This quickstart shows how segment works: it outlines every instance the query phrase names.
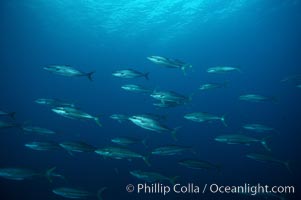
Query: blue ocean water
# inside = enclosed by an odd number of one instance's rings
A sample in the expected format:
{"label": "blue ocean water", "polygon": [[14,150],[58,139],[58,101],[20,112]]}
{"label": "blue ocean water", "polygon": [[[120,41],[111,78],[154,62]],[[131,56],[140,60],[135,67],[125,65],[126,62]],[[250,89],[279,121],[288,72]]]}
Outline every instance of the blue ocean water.
{"label": "blue ocean water", "polygon": [[[128,193],[125,188],[129,184],[135,185],[145,182],[132,176],[129,172],[135,170],[158,172],[169,177],[179,176],[178,182],[182,185],[193,183],[201,188],[206,184],[237,186],[246,184],[278,186],[295,185],[296,194],[285,194],[286,199],[298,199],[300,155],[300,88],[296,87],[301,81],[280,81],[301,73],[300,41],[301,9],[299,0],[252,1],[242,0],[194,0],[190,1],[176,0],[99,1],[95,0],[38,0],[5,0],[0,3],[1,28],[0,37],[0,72],[1,88],[0,111],[16,112],[15,122],[29,124],[54,130],[59,134],[52,136],[26,134],[18,128],[0,129],[0,168],[13,167],[33,169],[40,172],[55,166],[57,172],[65,176],[66,180],[55,179],[51,184],[43,177],[20,181],[0,179],[0,199],[65,199],[51,192],[56,187],[76,187],[92,192],[90,199],[95,199],[98,188],[107,187],[102,196],[106,199],[279,199],[270,195],[213,194],[209,192],[196,194],[146,194]],[[148,156],[151,150],[159,146],[173,144],[191,146],[196,154],[187,152],[179,156],[150,156],[150,168],[140,159],[127,160],[105,159],[94,153],[76,153],[72,156],[65,151],[33,151],[23,146],[30,141],[52,141],[56,142],[83,141],[99,148],[112,146],[111,139],[119,136],[129,136],[141,139],[147,138],[147,148],[140,144],[131,145],[127,148]],[[123,84],[138,84],[157,90],[170,90],[189,96],[193,94],[190,103],[172,108],[155,108],[154,101],[148,94],[135,94],[120,89]],[[109,117],[117,113],[129,115],[149,113],[161,114],[167,117],[165,124],[172,128],[179,127],[176,141],[167,133],[158,133],[143,129],[130,122],[119,123]],[[266,137],[266,133],[251,133],[242,129],[242,124],[257,123],[269,125],[277,130],[268,140],[271,152],[267,152],[261,144],[241,145],[231,145],[214,141],[215,136],[230,134],[244,134],[260,138]],[[99,127],[93,122],[68,119],[53,113],[49,107],[40,105],[34,102],[37,98],[57,98],[73,102],[84,111],[99,117],[103,127]],[[86,72],[95,71],[92,82],[85,77],[67,77],[51,74],[42,68],[51,65],[68,65]],[[193,66],[185,75],[179,69],[169,69],[150,62],[146,57],[156,55],[183,60]],[[206,112],[226,116],[227,127],[218,121],[198,123],[184,119],[184,115],[193,112]],[[181,159],[198,159],[221,165],[221,171],[189,169],[177,164]],[[292,174],[282,165],[257,162],[246,157],[247,153],[266,153],[282,160],[290,160]],[[149,81],[143,78],[125,79],[112,76],[113,71],[132,68],[142,72],[149,72]],[[275,102],[256,103],[240,101],[239,96],[248,93],[256,93],[277,98]],[[205,71],[212,66],[238,66],[242,72],[211,74]],[[227,83],[226,87],[204,92],[199,90],[200,85],[208,82]],[[1,121],[15,121],[7,117],[1,115]],[[162,181],[165,186],[171,183]]]}

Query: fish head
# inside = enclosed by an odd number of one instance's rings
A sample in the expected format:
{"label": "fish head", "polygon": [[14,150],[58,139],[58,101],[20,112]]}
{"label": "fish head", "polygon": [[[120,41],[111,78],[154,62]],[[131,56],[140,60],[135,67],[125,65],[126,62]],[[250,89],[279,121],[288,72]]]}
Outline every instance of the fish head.
{"label": "fish head", "polygon": [[246,157],[251,159],[255,159],[256,161],[257,157],[257,154],[253,153],[249,153],[251,154],[247,154]]}
{"label": "fish head", "polygon": [[114,114],[109,117],[112,119],[119,119],[119,115],[118,114]]}
{"label": "fish head", "polygon": [[187,114],[183,116],[185,117],[183,118],[187,119],[191,119],[192,118],[191,114]]}
{"label": "fish head", "polygon": [[47,102],[47,100],[45,99],[39,99],[35,100],[35,103],[42,104],[46,104]]}
{"label": "fish head", "polygon": [[208,74],[209,73],[213,73],[216,72],[215,68],[211,68],[207,69]]}
{"label": "fish head", "polygon": [[147,59],[153,62],[158,64],[163,62],[164,60],[164,58],[159,56],[148,56]]}
{"label": "fish head", "polygon": [[207,88],[207,86],[205,85],[201,85],[199,89],[202,90],[208,89]]}
{"label": "fish head", "polygon": [[118,71],[112,73],[112,75],[118,77],[122,77],[126,75],[126,72],[122,70],[118,70]]}
{"label": "fish head", "polygon": [[142,119],[140,118],[142,117],[138,115],[134,115],[130,117],[129,118],[129,119],[136,120]]}
{"label": "fish head", "polygon": [[59,143],[59,146],[63,148],[64,149],[70,149],[70,146],[72,146],[66,143]]}
{"label": "fish head", "polygon": [[65,114],[66,112],[64,108],[62,107],[55,107],[57,108],[52,108],[51,110],[56,113],[59,114]]}
{"label": "fish head", "polygon": [[45,66],[47,67],[43,67],[43,69],[49,71],[53,71],[54,70],[53,66]]}
{"label": "fish head", "polygon": [[122,140],[121,138],[115,138],[111,139],[111,142],[115,143],[119,143],[123,141]]}
{"label": "fish head", "polygon": [[44,69],[48,71],[55,72],[62,70],[61,69],[61,67],[57,66],[47,66],[42,69]]}
{"label": "fish head", "polygon": [[134,176],[138,176],[139,175],[141,171],[139,170],[132,170],[134,171],[130,171],[130,174]]}
{"label": "fish head", "polygon": [[106,156],[110,155],[110,151],[109,151],[105,149],[99,149],[95,150],[95,153],[100,154],[98,155]]}
{"label": "fish head", "polygon": [[158,92],[154,91],[154,92],[150,94],[150,96],[156,99],[162,99],[166,96],[161,92]]}
{"label": "fish head", "polygon": [[120,87],[125,90],[129,90],[133,88],[131,85],[124,85]]}
{"label": "fish head", "polygon": [[116,71],[118,72],[113,72],[112,75],[115,76],[120,76],[120,72]]}
{"label": "fish head", "polygon": [[197,120],[198,118],[196,114],[195,113],[192,113],[184,115],[184,118],[190,120]]}
{"label": "fish head", "polygon": [[37,144],[32,143],[28,143],[24,145],[25,147],[29,148],[33,148],[37,147]]}
{"label": "fish head", "polygon": [[215,141],[222,142],[227,142],[227,138],[221,136],[217,136],[219,137],[214,138]]}
{"label": "fish head", "polygon": [[128,118],[128,119],[133,122],[135,123],[136,122],[141,122],[142,121],[141,117],[137,115],[134,115]]}

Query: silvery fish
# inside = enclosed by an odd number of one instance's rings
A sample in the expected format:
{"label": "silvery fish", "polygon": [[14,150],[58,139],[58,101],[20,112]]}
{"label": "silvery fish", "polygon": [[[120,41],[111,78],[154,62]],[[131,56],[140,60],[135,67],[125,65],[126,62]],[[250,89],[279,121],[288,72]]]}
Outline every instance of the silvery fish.
{"label": "silvery fish", "polygon": [[169,103],[169,102],[176,103],[178,105],[182,105],[187,103],[191,101],[191,96],[187,97],[181,94],[171,91],[154,91],[150,96],[155,99],[161,101],[161,103],[165,104],[166,102]]}
{"label": "silvery fish", "polygon": [[42,135],[52,135],[56,134],[56,132],[48,129],[36,126],[28,125],[23,125],[22,128],[23,131],[31,133],[34,133]]}
{"label": "silvery fish", "polygon": [[241,100],[251,102],[275,102],[277,101],[275,97],[261,96],[263,95],[253,94],[247,94],[239,96],[239,100]]}
{"label": "silvery fish", "polygon": [[138,170],[132,170],[134,171],[130,171],[130,174],[135,177],[141,180],[149,182],[161,182],[165,180],[170,182],[173,186],[174,185],[176,181],[179,177],[179,176],[172,177],[168,177],[156,172],[149,172]]}
{"label": "silvery fish", "polygon": [[116,120],[120,123],[127,121],[128,121],[129,116],[121,114],[113,114],[109,117],[112,119]]}
{"label": "silvery fish", "polygon": [[267,144],[267,139],[271,138],[269,137],[267,137],[260,139],[255,138],[244,135],[220,135],[215,138],[215,141],[222,142],[228,144],[241,144],[250,145],[252,143],[261,143],[264,147],[266,149],[269,151],[271,151]]}
{"label": "silvery fish", "polygon": [[108,188],[104,187],[99,190],[98,191],[96,195],[92,193],[85,190],[75,188],[67,187],[59,187],[61,188],[56,188],[52,190],[53,193],[57,195],[65,198],[74,199],[86,199],[95,196],[97,196],[98,200],[102,200],[102,196],[103,191],[107,189]]}
{"label": "silvery fish", "polygon": [[53,171],[57,168],[55,167],[54,167],[47,170],[45,171],[47,172],[40,173],[30,169],[20,168],[0,168],[0,177],[11,180],[15,180],[19,181],[28,179],[32,179],[36,177],[46,177],[51,183],[53,177],[56,177],[64,179],[63,175],[57,174]]}
{"label": "silvery fish", "polygon": [[94,80],[92,78],[92,75],[96,72],[91,72],[87,73],[80,71],[72,67],[64,65],[52,65],[54,66],[50,66],[44,67],[44,69],[51,72],[52,73],[64,76],[71,77],[81,77],[86,76],[90,81]]}
{"label": "silvery fish", "polygon": [[35,101],[35,102],[42,105],[46,105],[54,107],[76,107],[74,103],[72,103],[64,101],[57,99],[50,99],[44,98],[40,98],[36,100]]}
{"label": "silvery fish", "polygon": [[149,73],[143,73],[136,70],[130,69],[125,69],[123,70],[118,70],[112,73],[113,76],[121,78],[128,78],[126,79],[132,78],[143,77],[148,80],[149,80]]}
{"label": "silvery fish", "polygon": [[96,149],[97,148],[93,146],[84,142],[80,142],[82,141],[78,142],[65,142],[59,143],[59,146],[66,150],[72,155],[72,152],[94,152]]}
{"label": "silvery fish", "polygon": [[7,122],[3,121],[0,120],[0,129],[10,128],[17,127],[21,127],[21,125],[16,123]]}
{"label": "silvery fish", "polygon": [[192,147],[181,146],[177,145],[166,145],[168,146],[164,146],[158,147],[152,150],[151,154],[154,155],[166,156],[177,155],[181,155],[185,152],[191,152],[195,153]]}
{"label": "silvery fish", "polygon": [[207,69],[207,72],[210,73],[223,73],[236,71],[241,72],[241,70],[240,69],[236,67],[226,66],[219,66],[215,67],[212,67]]}
{"label": "silvery fish", "polygon": [[125,84],[127,85],[122,85],[121,88],[127,91],[139,93],[149,93],[153,91],[149,89],[140,85],[130,84]]}
{"label": "silvery fish", "polygon": [[260,133],[267,132],[275,131],[275,129],[271,127],[265,126],[267,125],[257,124],[247,124],[243,125],[243,128],[247,130]]}
{"label": "silvery fish", "polygon": [[136,125],[144,129],[152,131],[161,133],[163,132],[167,132],[171,133],[172,136],[175,140],[176,138],[176,134],[177,130],[181,127],[179,127],[172,129],[168,127],[163,124],[162,124],[158,121],[151,118],[146,117],[143,115],[134,115],[130,117],[129,116],[129,120],[135,124]]}
{"label": "silvery fish", "polygon": [[281,82],[293,82],[291,83],[301,82],[301,74],[297,74],[295,75],[289,76],[282,79]]}
{"label": "silvery fish", "polygon": [[184,62],[177,59],[168,58],[161,56],[148,56],[147,59],[156,64],[161,65],[165,67],[170,68],[180,69],[185,73],[188,68],[192,68],[192,65],[190,64],[184,63]]}
{"label": "silvery fish", "polygon": [[0,116],[8,116],[12,118],[13,119],[15,119],[15,116],[16,112],[5,112],[0,110]]}
{"label": "silvery fish", "polygon": [[184,117],[185,119],[190,120],[196,122],[203,122],[216,120],[220,120],[223,124],[224,126],[228,126],[227,125],[225,121],[225,115],[221,116],[217,116],[209,113],[203,112],[193,112],[195,113],[191,113],[184,115]]}
{"label": "silvery fish", "polygon": [[95,117],[87,113],[75,108],[67,107],[56,107],[52,109],[52,111],[64,117],[71,119],[90,120],[94,120],[98,126],[102,126],[100,122],[98,117]]}
{"label": "silvery fish", "polygon": [[219,84],[221,83],[205,83],[207,84],[202,84],[199,88],[199,90],[205,91],[206,90],[210,90],[219,88],[223,88],[227,86],[227,83]]}
{"label": "silvery fish", "polygon": [[184,105],[181,103],[179,103],[171,101],[161,101],[163,102],[153,103],[154,106],[161,108],[170,108],[175,107],[180,105]]}
{"label": "silvery fish", "polygon": [[134,144],[137,144],[142,143],[145,147],[146,145],[146,139],[140,140],[142,139],[138,139],[131,137],[116,137],[112,139],[111,138],[111,142],[112,142],[119,145],[126,146]]}
{"label": "silvery fish", "polygon": [[58,150],[60,149],[60,147],[57,143],[53,142],[29,142],[31,143],[26,143],[24,146],[30,149],[39,151],[43,151]]}
{"label": "silvery fish", "polygon": [[118,159],[127,159],[129,160],[133,158],[139,158],[143,159],[145,163],[149,166],[150,166],[150,164],[148,160],[148,157],[142,155],[138,153],[137,153],[125,148],[115,147],[108,147],[104,148],[95,150],[95,154],[96,153],[104,157],[108,157]]}
{"label": "silvery fish", "polygon": [[274,163],[279,164],[284,166],[289,170],[287,171],[292,172],[291,170],[289,161],[284,161],[277,158],[273,157],[269,155],[254,153],[249,153],[251,154],[247,154],[246,157],[260,162],[269,163]]}
{"label": "silvery fish", "polygon": [[206,161],[198,160],[184,159],[186,160],[182,160],[177,163],[188,168],[195,169],[204,169],[209,170],[214,169],[218,171],[220,171],[221,167],[220,165],[214,164],[211,163]]}

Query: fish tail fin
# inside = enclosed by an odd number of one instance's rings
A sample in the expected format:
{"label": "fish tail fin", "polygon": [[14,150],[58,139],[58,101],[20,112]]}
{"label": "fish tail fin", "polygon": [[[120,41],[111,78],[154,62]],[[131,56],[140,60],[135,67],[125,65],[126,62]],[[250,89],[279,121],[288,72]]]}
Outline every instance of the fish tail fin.
{"label": "fish tail fin", "polygon": [[149,155],[145,156],[142,157],[147,166],[149,166],[150,168],[151,165],[149,161]]}
{"label": "fish tail fin", "polygon": [[52,167],[52,168],[46,170],[45,175],[47,179],[51,184],[53,180],[52,181],[53,172],[55,171],[56,167]]}
{"label": "fish tail fin", "polygon": [[181,177],[179,176],[176,176],[169,178],[169,182],[173,185],[175,185],[177,180]]}
{"label": "fish tail fin", "polygon": [[103,200],[102,195],[102,194],[106,189],[107,191],[107,187],[103,187],[97,191],[97,196],[98,200]]}
{"label": "fish tail fin", "polygon": [[96,123],[99,127],[102,127],[102,123],[101,125],[100,121],[98,117],[94,117],[94,119]]}
{"label": "fish tail fin", "polygon": [[16,112],[10,112],[9,115],[13,120],[15,120],[15,116]]}
{"label": "fish tail fin", "polygon": [[148,81],[149,79],[149,72],[148,72],[144,74],[144,76]]}
{"label": "fish tail fin", "polygon": [[225,127],[228,127],[227,123],[225,121],[225,116],[227,115],[223,115],[221,118],[221,121]]}
{"label": "fish tail fin", "polygon": [[92,75],[96,72],[95,71],[91,71],[93,72],[90,72],[86,74],[89,80],[92,81],[93,81]]}
{"label": "fish tail fin", "polygon": [[261,140],[261,144],[263,145],[266,150],[271,151],[271,150],[267,144],[267,140],[270,138],[271,138],[271,136],[267,136],[269,137],[266,137]]}
{"label": "fish tail fin", "polygon": [[176,141],[177,141],[177,135],[176,135],[178,130],[182,127],[180,126],[175,128],[171,131],[172,138]]}

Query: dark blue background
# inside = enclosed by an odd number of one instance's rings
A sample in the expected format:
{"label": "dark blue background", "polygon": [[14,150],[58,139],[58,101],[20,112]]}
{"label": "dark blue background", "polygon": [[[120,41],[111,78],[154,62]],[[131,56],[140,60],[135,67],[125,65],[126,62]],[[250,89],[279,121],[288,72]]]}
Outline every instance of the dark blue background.
{"label": "dark blue background", "polygon": [[[95,28],[99,21],[88,14],[93,11],[79,3],[68,4],[64,9],[64,1],[35,2],[11,0],[13,1],[1,1],[0,14],[0,72],[1,110],[17,112],[16,119],[20,122],[28,121],[35,125],[55,130],[60,134],[50,137],[23,134],[19,129],[1,130],[0,149],[0,167],[22,167],[31,168],[41,171],[54,166],[67,177],[68,183],[57,181],[50,185],[44,179],[20,181],[0,180],[0,199],[61,199],[51,192],[52,188],[66,185],[83,188],[92,192],[104,186],[110,188],[104,194],[104,199],[171,199],[175,198],[188,199],[206,198],[202,195],[160,196],[127,194],[124,188],[128,184],[141,182],[130,175],[128,171],[136,169],[159,172],[171,176],[179,175],[181,183],[193,182],[200,185],[214,183],[230,185],[253,184],[259,183],[273,185],[298,185],[300,158],[300,107],[301,91],[293,85],[281,83],[281,79],[287,76],[300,73],[301,53],[300,37],[301,33],[300,1],[255,1],[223,18],[219,19],[213,17],[206,22],[202,22],[202,13],[197,12],[194,20],[178,30],[165,31],[177,22],[177,18],[170,18],[165,23],[135,34],[135,24],[125,24],[121,30],[111,33],[101,28]],[[191,145],[197,153],[196,158],[223,165],[220,176],[213,171],[190,170],[177,164],[179,158],[151,157],[152,166],[148,169],[141,159],[132,161],[104,159],[95,154],[77,154],[73,158],[65,152],[36,152],[25,148],[24,143],[36,140],[48,140],[57,141],[82,140],[99,147],[110,145],[110,138],[118,136],[129,136],[144,138],[148,133],[150,148],[174,142],[168,134],[160,134],[149,132],[129,123],[120,124],[110,119],[110,115],[116,113],[137,114],[151,112],[168,115],[168,126],[173,127],[182,126],[178,133],[178,144]],[[250,146],[228,145],[215,142],[214,137],[223,134],[240,133],[242,124],[254,122],[265,124],[275,127],[281,134],[272,137],[270,144],[275,156],[285,160],[292,160],[293,176],[284,167],[271,164],[262,164],[246,158],[245,154],[252,152],[265,152],[261,146],[256,144]],[[195,94],[190,105],[170,109],[157,109],[152,105],[153,101],[149,96],[128,93],[119,87],[128,83],[135,83],[158,89],[176,91],[186,95]],[[93,122],[81,122],[60,117],[52,112],[46,107],[33,103],[36,98],[57,98],[71,100],[78,104],[83,110],[100,117],[104,127],[100,128]],[[95,70],[94,82],[90,82],[85,78],[70,78],[53,75],[43,70],[43,66],[48,66],[53,64],[67,64],[87,72]],[[162,68],[151,63],[145,58],[150,55],[160,55],[180,59],[193,64],[193,71],[184,76],[181,71]],[[226,113],[227,128],[218,122],[201,124],[188,121],[183,118],[184,114],[195,111],[205,111],[222,115]],[[150,72],[150,79],[121,80],[110,75],[115,70],[130,67],[145,72]],[[263,103],[255,104],[239,101],[238,96],[245,93],[257,93],[278,98],[276,103]],[[241,66],[242,73],[215,75],[206,73],[206,69],[218,65]],[[197,90],[201,83],[230,81],[227,88],[202,93]],[[150,150],[138,145],[131,148],[146,154]],[[213,199],[234,198],[227,195],[214,195],[206,197]],[[217,8],[221,9],[227,4],[221,2]],[[181,158],[193,158],[188,153]],[[77,14],[88,17],[83,21]],[[133,36],[125,36],[130,32],[134,32]],[[115,173],[114,168],[118,168],[119,174]],[[142,13],[139,20],[144,20]],[[171,11],[176,12],[177,6]]]}

